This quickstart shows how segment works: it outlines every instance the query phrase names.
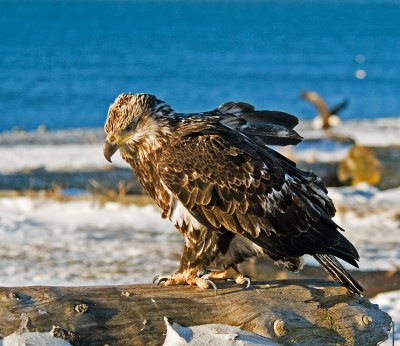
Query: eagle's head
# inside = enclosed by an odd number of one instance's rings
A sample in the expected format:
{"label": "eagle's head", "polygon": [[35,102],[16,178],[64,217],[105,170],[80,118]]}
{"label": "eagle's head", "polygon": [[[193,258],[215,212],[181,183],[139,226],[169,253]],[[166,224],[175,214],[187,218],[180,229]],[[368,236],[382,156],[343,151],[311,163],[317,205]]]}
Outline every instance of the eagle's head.
{"label": "eagle's head", "polygon": [[119,95],[109,109],[104,129],[107,135],[104,147],[104,156],[110,162],[113,154],[119,149],[122,151],[129,149],[140,143],[147,149],[153,149],[161,145],[163,138],[170,132],[169,121],[169,117],[174,113],[172,109],[162,101],[158,100],[154,95],[146,94],[134,94],[131,93]]}

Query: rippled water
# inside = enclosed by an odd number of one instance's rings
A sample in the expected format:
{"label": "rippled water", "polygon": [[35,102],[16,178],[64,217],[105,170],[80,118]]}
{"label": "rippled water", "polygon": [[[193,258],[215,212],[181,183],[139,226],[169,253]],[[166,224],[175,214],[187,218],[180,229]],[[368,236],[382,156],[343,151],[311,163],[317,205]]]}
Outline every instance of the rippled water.
{"label": "rippled water", "polygon": [[399,87],[400,83],[400,6],[398,1],[184,1],[38,0],[34,1],[0,1],[0,131],[17,127],[32,129],[42,124],[55,128],[102,126],[108,106],[119,92],[126,91],[147,91],[155,94],[181,111],[197,111],[212,108],[227,100],[242,100],[264,107],[286,110],[306,118],[315,115],[314,109],[298,97],[301,89],[316,89],[332,105],[346,98],[351,102],[342,115],[346,118],[363,118],[396,115],[400,113]]}

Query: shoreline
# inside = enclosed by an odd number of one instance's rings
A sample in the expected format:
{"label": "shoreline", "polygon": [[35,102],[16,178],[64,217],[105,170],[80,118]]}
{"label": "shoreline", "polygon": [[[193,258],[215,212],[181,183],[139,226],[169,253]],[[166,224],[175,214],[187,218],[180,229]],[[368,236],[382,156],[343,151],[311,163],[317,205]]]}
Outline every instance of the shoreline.
{"label": "shoreline", "polygon": [[[103,155],[103,146],[105,134],[102,128],[95,129],[73,129],[50,131],[14,132],[0,132],[0,155],[2,162],[0,169],[0,190],[49,190],[54,186],[83,189],[91,188],[91,181],[96,180],[99,184],[109,188],[115,187],[115,182],[122,181],[126,184],[135,183],[129,193],[140,193],[140,188],[134,180],[131,168],[119,155],[114,155],[112,164],[106,161]],[[395,165],[397,149],[400,145],[400,117],[396,118],[383,118],[371,120],[361,120],[345,122],[336,127],[329,133],[319,130],[313,129],[311,121],[300,122],[296,129],[303,136],[304,140],[296,146],[276,147],[273,148],[297,163],[300,169],[315,171],[325,180],[328,186],[339,186],[343,185],[337,178],[337,166],[346,158],[354,144],[373,147],[379,158],[389,160],[388,167],[383,173],[386,177],[379,186],[384,189],[400,186],[400,174],[398,180],[393,174],[399,168]],[[384,153],[380,155],[380,151],[375,149],[384,147]]]}
{"label": "shoreline", "polygon": [[[60,129],[47,129],[40,127],[35,130],[8,130],[0,132],[0,146],[11,145],[35,144],[39,145],[50,144],[54,145],[69,144],[91,144],[102,143],[106,137],[103,128],[82,128]],[[359,119],[345,120],[336,127],[333,128],[331,133],[334,135],[348,136],[353,137],[357,144],[369,145],[400,145],[400,136],[397,135],[400,133],[400,114],[399,116],[365,119]],[[312,120],[300,120],[296,130],[307,140],[311,140],[325,135],[322,130],[314,129],[312,125]],[[377,135],[377,131],[385,135],[385,138],[363,138],[369,135]]]}

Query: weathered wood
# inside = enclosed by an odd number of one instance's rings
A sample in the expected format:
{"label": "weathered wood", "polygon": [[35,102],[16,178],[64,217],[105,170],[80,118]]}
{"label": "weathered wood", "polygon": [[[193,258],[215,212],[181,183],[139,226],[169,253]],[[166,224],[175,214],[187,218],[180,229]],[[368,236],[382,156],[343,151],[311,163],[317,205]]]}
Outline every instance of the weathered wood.
{"label": "weathered wood", "polygon": [[166,316],[180,324],[189,326],[214,323],[233,325],[269,337],[282,344],[289,345],[376,345],[379,341],[386,340],[391,321],[390,317],[364,298],[349,294],[346,290],[335,283],[316,280],[294,281],[295,280],[259,282],[252,285],[250,289],[244,289],[234,284],[219,283],[220,288],[217,295],[212,289],[203,291],[189,286],[165,287],[150,285],[137,285],[94,287],[36,287],[0,288],[0,335],[4,337],[12,333],[20,327],[22,313],[29,317],[29,331],[48,331],[55,325],[61,328],[59,334],[73,339],[73,345],[162,345],[166,328],[162,318]]}

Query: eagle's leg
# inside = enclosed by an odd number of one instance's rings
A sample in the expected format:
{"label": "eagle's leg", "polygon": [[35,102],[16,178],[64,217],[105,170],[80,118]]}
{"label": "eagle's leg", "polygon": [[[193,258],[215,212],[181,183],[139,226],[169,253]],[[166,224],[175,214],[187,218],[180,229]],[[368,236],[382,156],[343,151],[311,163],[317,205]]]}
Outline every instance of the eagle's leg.
{"label": "eagle's leg", "polygon": [[251,279],[250,277],[239,272],[236,266],[232,265],[223,270],[220,271],[208,270],[198,273],[199,277],[210,280],[232,280],[241,285],[246,284],[246,288],[249,288],[251,284]]}
{"label": "eagle's leg", "polygon": [[[178,272],[174,274],[163,276],[156,276],[153,281],[153,283],[159,284],[163,282],[165,286],[174,285],[178,285],[187,284],[193,286],[198,286],[199,288],[206,289],[211,286],[217,292],[217,287],[210,279],[201,277],[197,273],[210,263],[209,261],[202,258],[207,258],[211,256],[210,252],[207,251],[203,253],[204,257],[200,256],[197,255],[199,251],[196,247],[190,247],[185,245],[181,256],[179,268]],[[202,243],[196,245],[200,247]],[[206,249],[210,248],[210,246],[207,246]]]}
{"label": "eagle's leg", "polygon": [[216,292],[217,291],[217,287],[211,280],[197,276],[198,269],[189,268],[182,271],[183,272],[178,272],[174,274],[163,276],[158,275],[153,279],[153,283],[159,284],[163,282],[165,286],[175,285],[179,285],[188,284],[192,286],[198,286],[199,288],[206,289],[212,286]]}

